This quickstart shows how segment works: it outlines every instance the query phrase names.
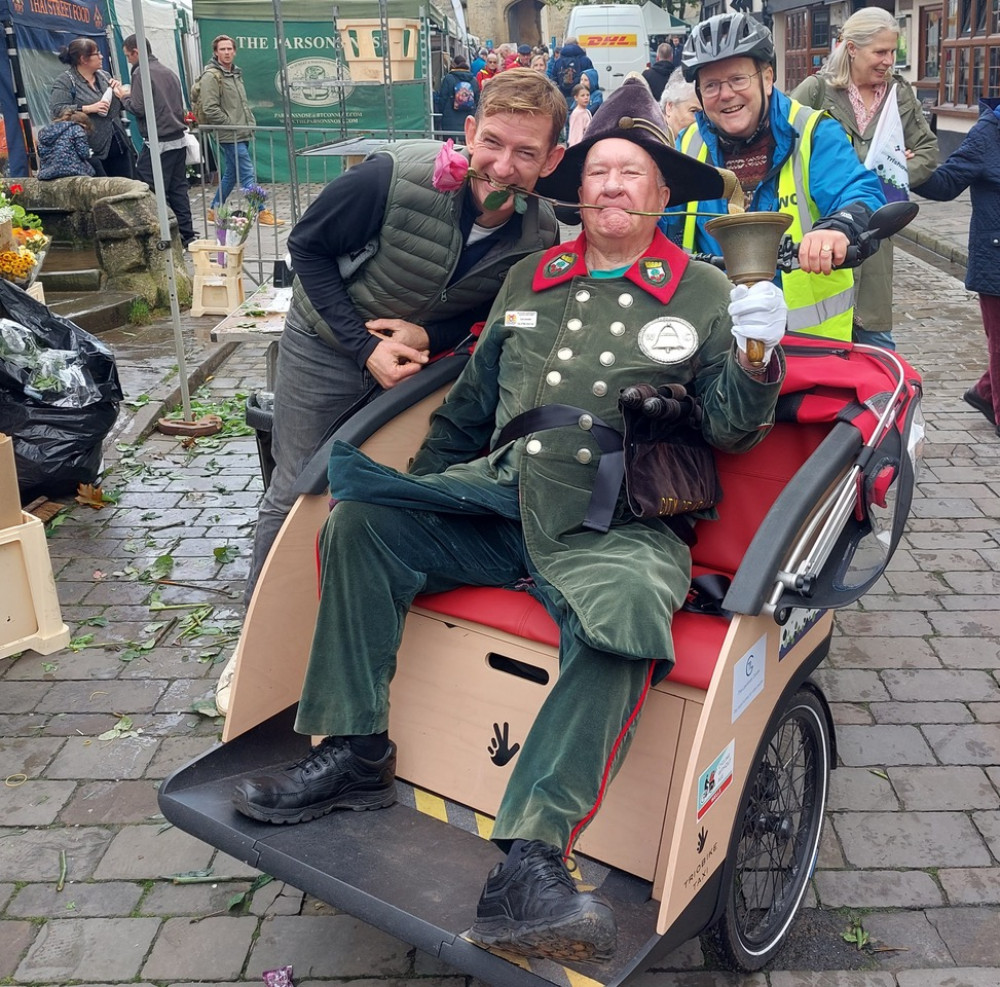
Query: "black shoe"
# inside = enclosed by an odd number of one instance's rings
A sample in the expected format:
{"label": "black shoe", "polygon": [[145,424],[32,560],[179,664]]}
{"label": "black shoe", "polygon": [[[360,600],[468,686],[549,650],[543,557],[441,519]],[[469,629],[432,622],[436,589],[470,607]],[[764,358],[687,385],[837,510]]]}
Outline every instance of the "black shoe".
{"label": "black shoe", "polygon": [[237,811],[255,820],[277,824],[289,824],[310,821],[337,809],[367,810],[388,807],[396,801],[395,784],[396,746],[390,742],[384,757],[377,761],[369,761],[354,753],[345,739],[329,737],[313,748],[308,756],[271,774],[257,776],[238,782],[231,799]]}
{"label": "black shoe", "polygon": [[574,962],[611,959],[616,947],[616,922],[610,905],[599,896],[578,890],[564,863],[559,849],[539,841],[531,841],[523,846],[520,859],[496,866],[489,874],[477,908],[477,916],[468,936],[477,943],[525,955]]}
{"label": "black shoe", "polygon": [[973,387],[968,389],[963,395],[963,400],[986,417],[991,424],[997,425],[992,404],[986,401]]}

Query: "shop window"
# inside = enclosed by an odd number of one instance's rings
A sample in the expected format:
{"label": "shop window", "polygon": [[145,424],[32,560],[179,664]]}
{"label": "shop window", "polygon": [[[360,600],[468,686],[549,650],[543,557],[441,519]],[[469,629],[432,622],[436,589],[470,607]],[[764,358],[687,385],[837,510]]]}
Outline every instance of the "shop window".
{"label": "shop window", "polygon": [[824,6],[812,9],[810,18],[811,22],[811,48],[820,48],[829,51],[830,45],[830,25],[829,8]]}
{"label": "shop window", "polygon": [[943,69],[942,73],[943,87],[943,97],[942,102],[946,104],[953,105],[955,101],[954,68],[955,60],[955,48],[946,48],[943,52]]}
{"label": "shop window", "polygon": [[783,88],[787,91],[793,89],[808,76],[818,71],[830,53],[830,24],[828,7],[802,8],[787,13],[785,27],[785,58],[784,62],[785,76]]}
{"label": "shop window", "polygon": [[957,37],[958,0],[948,0],[947,5],[947,23],[946,38],[953,39]]}
{"label": "shop window", "polygon": [[[969,109],[970,114],[974,112],[980,97],[998,93],[998,72],[1000,68],[1000,0],[945,0],[945,36],[941,46],[942,71],[939,86],[939,101],[944,104]],[[928,19],[926,27],[922,13],[922,74],[929,78],[933,60],[928,50],[934,34],[933,23]]]}
{"label": "shop window", "polygon": [[940,79],[941,33],[943,14],[941,8],[923,7],[920,14],[920,34],[919,47],[920,55],[918,68],[919,72],[919,78],[923,81],[931,81]]}

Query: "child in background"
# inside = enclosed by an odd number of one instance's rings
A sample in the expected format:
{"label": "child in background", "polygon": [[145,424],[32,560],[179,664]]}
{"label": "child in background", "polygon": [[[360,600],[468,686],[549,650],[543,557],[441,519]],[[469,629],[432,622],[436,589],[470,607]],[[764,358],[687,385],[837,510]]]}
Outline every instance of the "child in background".
{"label": "child in background", "polygon": [[93,177],[96,173],[91,163],[92,150],[87,137],[92,128],[89,115],[73,108],[65,108],[53,123],[41,129],[38,134],[39,170],[36,177],[40,180],[50,180],[64,177],[77,176]]}
{"label": "child in background", "polygon": [[569,118],[568,145],[573,146],[582,140],[592,119],[592,115],[588,108],[590,97],[590,92],[587,86],[583,84],[578,84],[572,90],[571,94],[575,104]]}

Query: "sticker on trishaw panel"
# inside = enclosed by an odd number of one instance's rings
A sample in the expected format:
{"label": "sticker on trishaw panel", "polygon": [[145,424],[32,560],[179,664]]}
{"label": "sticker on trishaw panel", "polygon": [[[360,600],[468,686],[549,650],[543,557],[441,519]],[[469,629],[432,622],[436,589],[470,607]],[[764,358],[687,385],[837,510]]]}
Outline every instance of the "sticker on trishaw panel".
{"label": "sticker on trishaw panel", "polygon": [[761,636],[749,650],[734,664],[733,677],[732,722],[734,723],[756,697],[763,691],[765,682],[766,634]]}
{"label": "sticker on trishaw panel", "polygon": [[807,609],[793,608],[788,621],[781,627],[781,637],[779,647],[779,661],[784,658],[817,622],[824,613],[825,609]]}
{"label": "sticker on trishaw panel", "polygon": [[535,328],[537,325],[537,311],[509,310],[505,314],[504,325],[519,328]]}
{"label": "sticker on trishaw panel", "polygon": [[731,740],[727,746],[707,768],[700,776],[698,782],[697,817],[699,821],[730,785],[733,779],[734,755],[735,740]]}

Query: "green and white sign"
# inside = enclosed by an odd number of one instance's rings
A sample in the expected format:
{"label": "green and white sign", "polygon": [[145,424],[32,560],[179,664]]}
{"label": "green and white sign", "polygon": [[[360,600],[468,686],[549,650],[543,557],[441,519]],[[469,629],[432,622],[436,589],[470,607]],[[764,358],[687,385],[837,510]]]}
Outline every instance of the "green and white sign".
{"label": "green and white sign", "polygon": [[[418,18],[390,7],[388,39],[392,79],[390,120],[382,52],[387,41],[374,3],[348,3],[341,3],[339,21],[314,19],[319,12],[331,9],[324,4],[282,4],[288,95],[297,148],[352,136],[428,136],[432,125]],[[222,33],[234,38],[237,49],[235,63],[242,71],[245,88],[259,128],[276,128],[258,132],[255,154],[259,177],[266,181],[288,181],[282,82],[271,3],[250,2],[237,5],[196,1],[194,7],[206,64],[212,57],[211,40]],[[223,15],[222,7],[240,9],[240,19]],[[304,181],[307,176],[300,159],[299,176]],[[271,149],[261,145],[272,140]]]}

